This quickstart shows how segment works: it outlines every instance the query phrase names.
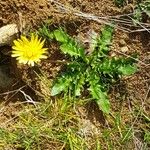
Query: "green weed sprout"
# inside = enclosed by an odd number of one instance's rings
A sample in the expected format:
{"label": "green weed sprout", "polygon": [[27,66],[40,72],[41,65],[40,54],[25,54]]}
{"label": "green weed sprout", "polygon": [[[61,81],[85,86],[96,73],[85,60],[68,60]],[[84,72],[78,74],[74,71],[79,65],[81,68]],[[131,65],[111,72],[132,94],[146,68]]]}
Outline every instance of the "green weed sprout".
{"label": "green weed sprout", "polygon": [[119,7],[120,7],[124,6],[125,2],[125,0],[114,0],[115,5]]}
{"label": "green weed sprout", "polygon": [[135,63],[131,58],[115,57],[110,57],[109,55],[111,40],[112,42],[113,28],[106,25],[103,29],[101,35],[94,40],[96,40],[94,50],[91,54],[86,54],[84,47],[80,45],[71,37],[65,32],[61,29],[53,30],[53,38],[60,43],[60,50],[66,55],[70,56],[70,62],[67,63],[66,68],[57,78],[54,82],[51,91],[51,95],[54,96],[62,92],[70,94],[76,97],[81,96],[83,91],[88,91],[90,97],[95,100],[99,107],[105,114],[109,114],[110,110],[110,103],[107,94],[109,90],[109,86],[115,81],[119,79],[123,75],[131,75],[135,73],[137,69],[134,63]]}

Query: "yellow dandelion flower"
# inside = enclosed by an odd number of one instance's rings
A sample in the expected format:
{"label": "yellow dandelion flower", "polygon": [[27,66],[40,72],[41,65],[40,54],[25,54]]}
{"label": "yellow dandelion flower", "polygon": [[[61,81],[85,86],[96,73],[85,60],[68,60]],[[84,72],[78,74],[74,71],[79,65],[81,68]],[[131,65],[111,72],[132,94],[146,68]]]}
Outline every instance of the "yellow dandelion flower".
{"label": "yellow dandelion flower", "polygon": [[31,34],[31,38],[29,41],[25,36],[21,36],[21,39],[14,40],[14,46],[12,46],[13,52],[12,50],[12,55],[10,56],[15,57],[17,58],[15,59],[17,59],[19,63],[27,64],[31,66],[34,66],[34,64],[40,62],[41,59],[45,59],[47,58],[46,53],[47,55],[47,48],[43,48],[45,40],[41,41],[41,39],[38,39],[38,35]]}

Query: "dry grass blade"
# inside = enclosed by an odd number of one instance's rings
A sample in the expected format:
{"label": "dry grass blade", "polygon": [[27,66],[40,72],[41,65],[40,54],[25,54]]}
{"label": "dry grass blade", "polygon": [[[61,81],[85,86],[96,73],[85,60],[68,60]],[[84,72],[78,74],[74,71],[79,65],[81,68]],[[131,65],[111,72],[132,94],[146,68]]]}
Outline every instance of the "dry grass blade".
{"label": "dry grass blade", "polygon": [[[101,24],[107,24],[105,25],[115,26],[111,24],[113,23],[111,22],[115,22],[116,23],[115,28],[116,28],[125,32],[137,32],[146,31],[150,33],[150,25],[146,23],[141,23],[137,22],[130,16],[134,15],[134,13],[119,15],[114,16],[110,16],[102,17],[91,14],[85,13],[82,12],[73,8],[67,6],[57,1],[52,0],[48,0],[49,2],[53,2],[57,10],[57,12],[67,14],[71,14],[76,16],[81,17],[86,19],[95,21]],[[136,23],[136,24],[133,23],[133,19]],[[129,29],[132,27],[134,27],[134,29]]]}
{"label": "dry grass blade", "polygon": [[141,113],[144,108],[145,102],[147,100],[149,92],[150,92],[150,85],[145,95],[142,105],[139,110],[136,116],[133,121],[131,126],[128,131],[125,135],[123,139],[122,138],[122,142],[125,140],[129,133],[134,127],[138,121],[138,119],[142,114]]}
{"label": "dry grass blade", "polygon": [[130,58],[136,61],[141,65],[146,66],[150,66],[150,64],[147,64],[140,60],[129,55],[119,51],[113,50],[115,52],[128,58]]}

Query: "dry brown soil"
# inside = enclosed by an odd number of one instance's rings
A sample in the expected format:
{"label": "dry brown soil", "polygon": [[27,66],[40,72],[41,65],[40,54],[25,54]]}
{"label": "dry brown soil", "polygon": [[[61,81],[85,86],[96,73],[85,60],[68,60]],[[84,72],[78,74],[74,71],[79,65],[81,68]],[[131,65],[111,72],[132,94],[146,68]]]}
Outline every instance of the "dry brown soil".
{"label": "dry brown soil", "polygon": [[[82,19],[71,14],[62,14],[60,10],[55,8],[55,3],[44,0],[1,0],[0,5],[0,26],[12,23],[16,23],[22,32],[26,32],[30,30],[38,28],[43,22],[47,22],[49,20],[56,24],[59,24],[64,26],[69,30],[74,32],[80,39],[84,41],[85,35],[90,29],[94,29],[95,31],[99,31],[100,25],[96,22],[90,21],[87,19]],[[143,61],[143,63],[148,64],[150,60],[149,59],[150,56],[149,51],[149,41],[150,37],[148,33],[144,32],[134,33],[126,33],[122,31],[116,30],[116,33],[114,37],[112,46],[112,50],[116,51],[120,51],[122,47],[128,48],[126,54],[136,52],[139,54],[139,60]],[[80,0],[62,0],[61,3],[73,8],[79,10],[83,12],[90,13],[94,14],[98,16],[115,15],[120,14],[124,12],[131,12],[134,7],[134,2],[129,3],[123,8],[117,8],[111,0],[107,0],[95,1],[86,0],[83,2]],[[146,94],[148,90],[149,82],[149,65],[144,65],[139,62],[139,72],[133,76],[124,80],[126,81],[128,90],[134,98],[143,99]],[[52,74],[57,71],[59,67],[59,64],[52,64],[51,61],[56,59],[59,60],[63,59],[61,54],[56,53],[51,49],[56,49],[54,44],[49,46],[50,55],[50,59],[44,60],[40,66],[47,74],[49,78],[50,78],[56,75]],[[16,69],[16,65],[14,68],[14,60],[13,65],[9,68],[14,69],[11,73],[15,71],[15,76],[19,74],[22,79],[22,71],[24,75],[24,79],[25,78],[29,79],[25,82],[34,83],[35,78],[31,69],[25,66],[18,66],[20,70]],[[1,49],[6,49],[6,47],[2,47]],[[8,46],[7,49],[11,49]]]}
{"label": "dry brown soil", "polygon": [[[125,54],[127,55],[137,51],[140,61],[138,62],[139,70],[136,74],[128,78],[124,78],[121,85],[119,84],[113,85],[116,87],[112,89],[110,95],[111,99],[112,109],[117,111],[120,107],[120,103],[116,103],[122,95],[125,95],[124,99],[125,99],[127,103],[124,103],[122,107],[126,108],[122,112],[124,118],[123,119],[127,121],[131,121],[130,116],[126,115],[126,111],[130,111],[129,110],[131,106],[136,104],[140,105],[144,104],[144,108],[147,113],[150,108],[150,94],[148,90],[149,89],[150,77],[150,36],[147,32],[127,33],[122,31],[116,30],[113,40],[112,49],[114,54],[119,55],[116,51],[120,52],[123,48],[126,48]],[[0,27],[12,23],[16,23],[20,29],[21,32],[27,32],[32,29],[33,30],[37,29],[43,22],[49,22],[62,25],[66,27],[69,33],[76,35],[82,39],[84,39],[87,32],[92,29],[96,32],[100,30],[101,25],[96,22],[74,16],[73,14],[63,14],[59,12],[62,10],[57,10],[54,3],[47,2],[46,0],[0,0]],[[90,13],[94,14],[98,16],[115,15],[124,13],[129,13],[133,10],[135,2],[128,3],[124,8],[118,8],[114,5],[113,0],[100,0],[102,1],[94,0],[61,0],[60,2],[65,5],[74,8],[83,12]],[[24,82],[28,83],[33,89],[39,90],[38,82],[32,69],[25,66],[13,65],[17,63],[8,58],[10,67],[10,74],[13,74],[14,78],[16,78],[16,74],[19,74],[19,79],[13,83],[13,88],[17,83],[17,87],[24,85]],[[50,80],[55,74],[60,67],[60,65],[55,63],[51,63],[52,60],[59,60],[63,59],[63,56],[57,52],[55,44],[49,45],[49,59],[43,61],[39,66],[41,70],[43,70]],[[6,118],[2,115],[0,115],[0,121],[4,121]],[[10,47],[0,47],[1,50],[6,49],[12,50]],[[8,94],[6,97],[2,94],[1,99],[5,99],[7,102]],[[19,84],[16,82],[23,79],[23,83]],[[1,91],[5,92],[9,90],[6,89]],[[8,60],[3,62],[7,64]],[[8,110],[8,116],[10,117],[9,112]],[[92,118],[96,117],[96,115],[91,117]],[[0,65],[5,65],[1,63]],[[33,69],[36,70],[36,67]],[[91,113],[89,117],[92,115]]]}

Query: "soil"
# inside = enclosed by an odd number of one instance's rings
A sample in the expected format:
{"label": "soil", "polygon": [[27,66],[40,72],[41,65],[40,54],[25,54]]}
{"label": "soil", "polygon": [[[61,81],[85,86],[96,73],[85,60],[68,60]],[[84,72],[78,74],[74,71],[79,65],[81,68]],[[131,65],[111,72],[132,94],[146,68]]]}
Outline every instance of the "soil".
{"label": "soil", "polygon": [[49,4],[44,0],[6,0],[8,1],[2,0],[0,3],[0,10],[1,8],[0,15],[0,26],[4,25],[5,24],[11,23],[15,23],[20,26],[30,27],[31,25],[33,26],[40,23],[41,21],[46,19],[50,17],[51,15],[51,9]]}
{"label": "soil", "polygon": [[[138,53],[140,62],[138,62],[139,70],[136,74],[130,77],[122,79],[122,84],[115,84],[110,93],[111,100],[112,110],[117,111],[121,105],[116,101],[120,101],[120,97],[124,96],[124,101],[121,106],[125,108],[122,114],[124,118],[123,118],[127,123],[131,119],[130,116],[126,116],[126,111],[129,111],[130,107],[131,107],[137,103],[141,106],[144,102],[144,109],[148,112],[150,109],[150,94],[149,90],[150,78],[150,34],[146,32],[126,33],[122,31],[116,29],[111,48],[113,52],[112,55],[122,55],[119,53],[131,54],[135,52]],[[48,0],[0,0],[0,27],[12,23],[16,23],[19,28],[21,33],[26,33],[30,30],[35,30],[44,23],[56,24],[56,26],[61,25],[65,26],[69,34],[75,35],[81,39],[83,43],[87,39],[88,31],[93,29],[95,32],[99,32],[102,25],[96,22],[74,16],[72,13],[68,14],[60,13],[61,9],[56,9],[56,5],[52,2],[48,2]],[[20,65],[16,65],[16,62],[9,57],[9,55],[3,56],[5,61],[0,64],[0,72],[3,65],[8,65],[9,67],[9,75],[7,75],[10,81],[14,80],[13,85],[11,81],[6,88],[1,87],[1,93],[6,92],[21,86],[28,84],[29,90],[25,90],[30,94],[30,90],[42,91],[40,86],[40,82],[35,73],[35,71],[38,72],[43,71],[48,79],[53,79],[57,74],[61,67],[59,63],[52,63],[52,60],[62,60],[64,59],[62,54],[58,52],[58,48],[55,43],[49,45],[49,59],[43,60],[39,66],[32,69],[29,67]],[[135,5],[136,1],[130,2],[129,0],[124,8],[117,8],[113,2],[113,0],[103,0],[99,1],[95,0],[84,0],[84,2],[81,0],[62,0],[61,3],[73,8],[81,11],[87,13],[94,14],[98,16],[103,16],[116,15],[124,13],[128,13],[132,12]],[[94,119],[103,124],[105,121],[101,121],[103,117],[98,116],[102,113],[97,111],[95,112],[99,115],[95,115],[94,109],[92,113],[87,112],[87,117],[93,122]],[[11,94],[6,96],[2,95],[1,99],[10,101]],[[0,116],[0,121],[4,121],[7,117],[5,118],[6,114]],[[11,116],[11,111],[8,111],[8,116]],[[0,47],[1,51],[7,47]],[[16,111],[19,108],[14,108],[13,112]],[[20,97],[15,99],[20,101]],[[32,96],[36,93],[33,92],[31,96]],[[12,50],[8,46],[7,49]],[[6,61],[4,57],[8,57]],[[150,111],[148,115],[150,116]],[[7,63],[9,61],[9,65]],[[9,108],[9,104],[7,107]],[[1,74],[0,79],[1,81]]]}

